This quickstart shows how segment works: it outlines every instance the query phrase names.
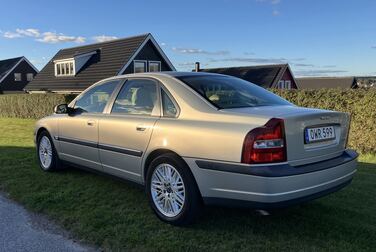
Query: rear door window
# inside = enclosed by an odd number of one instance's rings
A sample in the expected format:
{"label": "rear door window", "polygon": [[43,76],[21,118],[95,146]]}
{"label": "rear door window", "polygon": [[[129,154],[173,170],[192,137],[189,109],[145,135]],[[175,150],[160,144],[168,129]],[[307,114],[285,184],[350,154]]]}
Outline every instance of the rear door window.
{"label": "rear door window", "polygon": [[114,114],[120,114],[143,115],[152,115],[158,112],[157,100],[157,84],[155,81],[148,79],[133,79],[126,82],[120,91],[114,103],[111,113]]}

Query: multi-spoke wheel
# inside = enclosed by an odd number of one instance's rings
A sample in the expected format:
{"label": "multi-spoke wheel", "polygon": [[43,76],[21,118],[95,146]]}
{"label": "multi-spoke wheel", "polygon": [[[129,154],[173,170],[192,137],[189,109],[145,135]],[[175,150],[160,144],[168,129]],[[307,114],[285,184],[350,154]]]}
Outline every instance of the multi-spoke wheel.
{"label": "multi-spoke wheel", "polygon": [[185,188],[183,180],[181,176],[177,170],[171,165],[166,163],[162,163],[156,167],[153,173],[151,181],[151,192],[154,203],[157,207],[160,212],[166,216],[171,217],[175,217],[180,213],[183,208],[185,200]]}
{"label": "multi-spoke wheel", "polygon": [[39,155],[40,165],[41,165],[43,169],[48,169],[50,166],[52,162],[52,145],[48,137],[47,136],[43,136],[40,140],[39,147]]}
{"label": "multi-spoke wheel", "polygon": [[187,165],[177,156],[169,153],[158,157],[151,162],[147,173],[146,188],[152,208],[160,219],[169,223],[176,225],[186,224],[192,221],[199,212],[201,204],[201,198],[195,181]]}
{"label": "multi-spoke wheel", "polygon": [[39,162],[40,167],[45,171],[50,171],[57,170],[59,166],[59,160],[50,135],[45,131],[44,131],[39,134],[37,141],[37,154]]}

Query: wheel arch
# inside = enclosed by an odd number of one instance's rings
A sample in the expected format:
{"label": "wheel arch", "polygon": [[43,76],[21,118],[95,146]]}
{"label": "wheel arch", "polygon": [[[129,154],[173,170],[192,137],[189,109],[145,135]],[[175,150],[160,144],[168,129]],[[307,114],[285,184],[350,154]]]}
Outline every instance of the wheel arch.
{"label": "wheel arch", "polygon": [[142,174],[144,183],[146,181],[146,177],[148,169],[150,164],[155,158],[164,154],[171,153],[175,155],[184,161],[181,157],[180,155],[179,155],[175,152],[169,149],[161,148],[160,149],[156,149],[150,152],[147,156],[143,165],[143,174]]}
{"label": "wheel arch", "polygon": [[147,172],[150,164],[153,160],[159,156],[170,153],[171,154],[175,155],[177,157],[186,165],[193,177],[197,184],[196,179],[193,174],[193,173],[190,168],[186,161],[183,159],[181,155],[180,155],[176,152],[170,149],[163,148],[159,148],[152,151],[148,154],[147,155],[142,167],[142,174],[143,182],[147,181],[146,180]]}
{"label": "wheel arch", "polygon": [[36,133],[36,140],[38,140],[39,135],[44,131],[45,131],[49,134],[50,134],[47,128],[43,126],[39,127]]}

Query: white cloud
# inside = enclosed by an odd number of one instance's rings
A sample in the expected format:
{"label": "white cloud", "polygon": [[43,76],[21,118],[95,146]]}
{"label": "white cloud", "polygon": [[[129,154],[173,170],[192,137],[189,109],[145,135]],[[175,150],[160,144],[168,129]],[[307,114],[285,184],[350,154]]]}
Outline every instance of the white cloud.
{"label": "white cloud", "polygon": [[10,39],[18,38],[23,37],[22,35],[18,33],[12,32],[7,31],[7,32],[4,33],[3,37]]}
{"label": "white cloud", "polygon": [[93,39],[94,41],[99,42],[104,42],[112,40],[119,38],[115,36],[110,36],[102,35],[100,36],[94,36]]}
{"label": "white cloud", "polygon": [[35,65],[45,65],[47,62],[48,61],[46,57],[42,57],[39,59],[30,59],[30,62]]}
{"label": "white cloud", "polygon": [[312,64],[298,63],[296,63],[292,64],[297,67],[314,67],[314,65]]}
{"label": "white cloud", "polygon": [[225,50],[215,51],[208,51],[200,49],[194,48],[181,48],[173,47],[172,50],[178,53],[187,54],[195,54],[212,55],[225,55],[229,54],[229,51]]}
{"label": "white cloud", "polygon": [[14,32],[12,31],[8,31],[3,33],[3,37],[10,39],[28,37],[38,38],[36,40],[41,42],[48,43],[70,42],[80,43],[84,43],[86,40],[84,37],[80,36],[67,36],[61,33],[51,32],[45,32],[41,33],[38,29],[33,28],[23,29],[17,28]]}
{"label": "white cloud", "polygon": [[256,0],[256,2],[263,3],[269,3],[273,5],[276,5],[281,3],[281,0]]}
{"label": "white cloud", "polygon": [[256,0],[256,2],[262,3],[266,3],[275,6],[273,7],[274,11],[273,9],[272,14],[274,16],[276,16],[280,15],[280,11],[276,9],[278,8],[277,7],[281,2],[281,0]]}
{"label": "white cloud", "polygon": [[3,34],[3,37],[10,39],[25,37],[39,37],[40,35],[40,33],[38,29],[28,28],[30,29],[21,29],[17,28],[15,32],[8,31]]}
{"label": "white cloud", "polygon": [[54,32],[44,32],[41,37],[42,38],[37,39],[37,41],[45,43],[53,43],[51,44],[58,43],[67,42],[84,43],[86,40],[86,38],[81,36],[68,36],[61,33],[58,34]]}
{"label": "white cloud", "polygon": [[166,43],[163,42],[159,44],[162,46],[166,46]]}
{"label": "white cloud", "polygon": [[38,29],[28,28],[30,29],[16,29],[16,33],[17,33],[23,36],[35,37],[39,37],[40,35],[40,33]]}

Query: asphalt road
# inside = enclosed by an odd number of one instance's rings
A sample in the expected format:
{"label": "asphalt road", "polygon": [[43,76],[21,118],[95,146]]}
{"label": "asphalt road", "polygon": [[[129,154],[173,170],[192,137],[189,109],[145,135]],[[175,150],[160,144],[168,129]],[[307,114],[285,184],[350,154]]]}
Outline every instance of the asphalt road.
{"label": "asphalt road", "polygon": [[42,216],[36,214],[30,213],[21,206],[0,194],[0,251],[27,251],[29,252],[36,251],[40,252],[49,251],[57,252],[64,251],[74,252],[79,251],[98,251],[98,250],[74,241],[74,240],[68,238],[69,234]]}

